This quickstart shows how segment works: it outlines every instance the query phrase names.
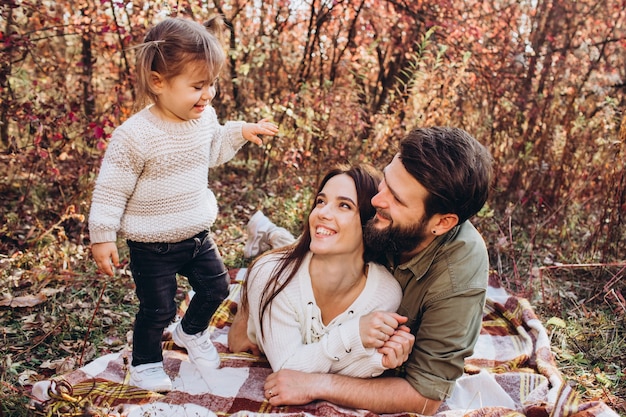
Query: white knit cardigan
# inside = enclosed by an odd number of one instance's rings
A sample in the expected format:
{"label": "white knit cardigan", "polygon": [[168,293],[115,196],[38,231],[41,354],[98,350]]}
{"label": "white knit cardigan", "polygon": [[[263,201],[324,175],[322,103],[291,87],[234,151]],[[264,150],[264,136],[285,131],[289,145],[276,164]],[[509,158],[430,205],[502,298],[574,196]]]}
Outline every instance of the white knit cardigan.
{"label": "white knit cardigan", "polygon": [[323,324],[320,310],[314,296],[309,273],[309,266],[312,254],[309,253],[291,282],[273,299],[270,318],[266,312],[263,322],[264,332],[261,337],[259,310],[262,293],[281,254],[270,254],[259,260],[250,271],[248,286],[250,313],[248,323],[248,336],[265,354],[273,370],[290,369],[308,372],[336,373],[357,377],[373,377],[381,374],[385,369],[382,365],[382,355],[373,348],[364,348],[361,342],[359,331],[359,317],[375,310],[396,311],[400,304],[402,293],[400,286],[394,277],[382,265],[370,263],[365,287],[357,299],[341,314],[335,318],[327,325]]}

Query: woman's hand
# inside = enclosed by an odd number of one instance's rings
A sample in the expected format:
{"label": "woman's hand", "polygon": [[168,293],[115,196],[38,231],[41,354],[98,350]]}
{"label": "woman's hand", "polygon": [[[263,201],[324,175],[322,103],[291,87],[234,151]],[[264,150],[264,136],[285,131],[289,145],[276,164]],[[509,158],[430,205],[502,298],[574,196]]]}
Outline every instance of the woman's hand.
{"label": "woman's hand", "polygon": [[381,348],[394,334],[399,325],[407,321],[407,318],[396,313],[381,311],[375,311],[361,317],[359,323],[360,334],[362,343],[365,348]]}

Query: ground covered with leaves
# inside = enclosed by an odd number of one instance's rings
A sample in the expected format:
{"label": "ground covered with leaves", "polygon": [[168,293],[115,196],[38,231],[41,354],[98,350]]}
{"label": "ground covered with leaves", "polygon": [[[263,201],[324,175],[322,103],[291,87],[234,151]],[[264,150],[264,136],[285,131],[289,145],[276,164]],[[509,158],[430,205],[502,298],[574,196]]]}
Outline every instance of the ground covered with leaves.
{"label": "ground covered with leaves", "polygon": [[[83,218],[69,215],[30,249],[0,256],[0,325],[1,329],[0,386],[0,416],[23,416],[40,414],[30,406],[29,388],[34,382],[71,371],[104,354],[120,350],[127,344],[137,306],[132,280],[126,268],[120,268],[113,279],[98,274],[90,257]],[[510,291],[530,299],[548,329],[555,355],[565,376],[576,386],[583,400],[600,399],[622,415],[626,415],[626,331],[624,265],[583,264],[561,265],[545,260],[538,266],[498,262],[498,274]],[[214,229],[215,236],[227,265],[232,268],[244,266],[247,261],[242,255],[248,217],[261,208],[280,225],[298,234],[311,198],[311,189],[303,184],[312,182],[296,178],[287,189],[277,182],[258,187],[252,186],[246,173],[232,168],[222,172],[212,186],[220,202],[221,212]],[[181,278],[178,296],[182,299],[188,288],[185,280]],[[483,223],[487,241],[496,241],[496,236],[489,236],[489,227]],[[122,243],[122,258],[127,259]]]}

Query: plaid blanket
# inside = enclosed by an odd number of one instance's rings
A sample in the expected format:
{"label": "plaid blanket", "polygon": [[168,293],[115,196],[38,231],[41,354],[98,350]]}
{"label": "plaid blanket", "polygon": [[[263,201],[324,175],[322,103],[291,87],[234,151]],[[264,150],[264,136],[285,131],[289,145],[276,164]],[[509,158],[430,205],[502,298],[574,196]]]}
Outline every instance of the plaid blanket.
{"label": "plaid blanket", "polygon": [[[100,357],[84,367],[58,378],[36,383],[32,389],[35,407],[49,415],[84,415],[75,413],[98,409],[99,414],[87,415],[130,416],[178,416],[285,417],[308,416],[349,417],[377,417],[375,413],[364,410],[347,409],[325,401],[318,401],[302,406],[273,407],[263,397],[263,382],[272,370],[264,358],[246,354],[231,354],[227,347],[227,333],[238,304],[241,287],[239,279],[245,273],[243,269],[234,271],[230,294],[213,317],[210,325],[211,337],[221,355],[222,366],[204,379],[189,362],[185,351],[175,346],[171,340],[164,341],[164,363],[166,371],[173,381],[173,391],[163,395],[127,385],[130,349]],[[547,332],[527,300],[509,295],[494,278],[489,286],[481,333],[473,355],[465,360],[465,373],[458,381],[452,397],[443,403],[437,413],[437,417],[474,416],[603,416],[619,416],[602,401],[580,402],[576,393],[562,378],[551,351]],[[409,412],[384,416],[405,417],[418,415]]]}

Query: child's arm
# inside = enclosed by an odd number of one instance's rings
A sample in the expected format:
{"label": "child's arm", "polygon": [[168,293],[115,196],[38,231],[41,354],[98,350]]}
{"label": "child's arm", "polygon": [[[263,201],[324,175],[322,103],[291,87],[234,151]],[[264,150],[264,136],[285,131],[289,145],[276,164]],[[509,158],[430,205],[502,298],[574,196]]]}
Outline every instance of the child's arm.
{"label": "child's arm", "polygon": [[274,136],[278,131],[278,126],[271,122],[266,118],[265,118],[256,123],[244,123],[242,130],[242,134],[245,139],[257,145],[263,145],[262,139],[257,135],[267,135]]}
{"label": "child's arm", "polygon": [[91,245],[92,255],[100,271],[110,276],[114,275],[113,267],[119,266],[119,255],[115,242],[103,242],[101,243],[95,243]]}

